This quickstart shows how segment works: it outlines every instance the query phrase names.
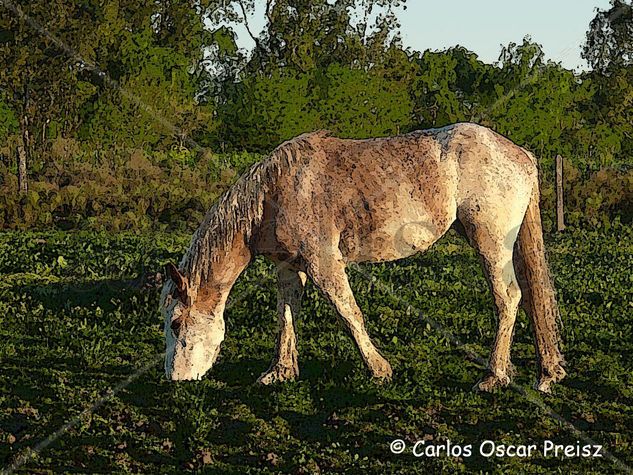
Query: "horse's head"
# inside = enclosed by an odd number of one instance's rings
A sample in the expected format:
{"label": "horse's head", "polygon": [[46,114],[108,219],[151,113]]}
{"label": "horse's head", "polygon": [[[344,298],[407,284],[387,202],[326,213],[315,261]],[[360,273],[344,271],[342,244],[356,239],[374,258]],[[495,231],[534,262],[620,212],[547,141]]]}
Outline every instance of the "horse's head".
{"label": "horse's head", "polygon": [[203,312],[196,307],[187,278],[181,274],[173,264],[169,264],[166,269],[171,281],[166,282],[161,299],[161,308],[164,313],[165,322],[164,327],[166,342],[165,371],[169,380],[196,380],[201,379],[214,363],[219,353],[225,332],[223,313],[220,308],[218,312],[210,311]]}

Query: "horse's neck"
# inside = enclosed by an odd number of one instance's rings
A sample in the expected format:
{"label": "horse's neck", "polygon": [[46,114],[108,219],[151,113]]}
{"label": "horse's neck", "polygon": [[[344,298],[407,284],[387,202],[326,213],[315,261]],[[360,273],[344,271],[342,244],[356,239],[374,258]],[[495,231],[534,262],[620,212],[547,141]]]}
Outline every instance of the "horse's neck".
{"label": "horse's neck", "polygon": [[234,238],[231,244],[225,248],[212,250],[209,254],[210,258],[208,263],[209,271],[206,279],[201,279],[198,285],[197,294],[194,305],[202,311],[212,312],[224,307],[228,295],[236,280],[249,263],[252,257],[250,249],[245,242],[243,233],[237,233]]}

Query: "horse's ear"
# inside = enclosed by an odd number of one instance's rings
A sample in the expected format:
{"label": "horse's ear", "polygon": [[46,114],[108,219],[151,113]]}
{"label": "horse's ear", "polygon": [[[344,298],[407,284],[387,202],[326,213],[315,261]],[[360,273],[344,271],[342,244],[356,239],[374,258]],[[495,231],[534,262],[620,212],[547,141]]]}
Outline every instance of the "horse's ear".
{"label": "horse's ear", "polygon": [[173,263],[168,263],[166,266],[166,273],[171,279],[174,283],[181,298],[181,300],[185,300],[186,297],[188,297],[188,283],[186,277],[184,277]]}

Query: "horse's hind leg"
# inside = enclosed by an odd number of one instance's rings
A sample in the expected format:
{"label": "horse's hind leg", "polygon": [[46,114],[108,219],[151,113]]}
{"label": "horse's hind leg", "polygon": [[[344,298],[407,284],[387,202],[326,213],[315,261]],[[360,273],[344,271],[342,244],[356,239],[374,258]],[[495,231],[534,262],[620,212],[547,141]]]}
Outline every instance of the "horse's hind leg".
{"label": "horse's hind leg", "polygon": [[297,345],[293,319],[299,315],[303,291],[306,279],[305,273],[294,271],[281,263],[277,268],[278,282],[278,301],[277,305],[278,317],[278,331],[275,356],[268,370],[257,379],[260,384],[270,384],[296,378],[299,374]]}
{"label": "horse's hind leg", "polygon": [[477,388],[484,391],[490,391],[498,386],[505,386],[510,383],[513,370],[510,358],[510,348],[513,336],[516,317],[521,297],[521,292],[515,274],[513,263],[513,248],[518,232],[518,227],[505,226],[504,230],[484,225],[474,226],[466,220],[465,229],[471,243],[479,252],[487,279],[493,296],[496,313],[498,317],[498,327],[489,362],[489,370],[487,375],[477,384]]}
{"label": "horse's hind leg", "polygon": [[389,379],[392,375],[392,369],[389,363],[378,351],[372,342],[365,327],[363,315],[355,299],[345,271],[345,265],[341,258],[336,257],[332,259],[327,259],[327,263],[319,266],[317,262],[310,262],[309,273],[315,283],[324,293],[336,309],[347,329],[354,339],[363,360],[370,370],[373,376],[380,379]]}
{"label": "horse's hind leg", "polygon": [[493,295],[496,312],[498,316],[498,327],[489,362],[489,373],[478,384],[479,390],[490,391],[495,387],[508,385],[513,372],[510,356],[510,350],[519,303],[521,298],[521,293],[515,275],[514,268],[512,264],[512,252],[500,252],[482,256],[486,273]]}

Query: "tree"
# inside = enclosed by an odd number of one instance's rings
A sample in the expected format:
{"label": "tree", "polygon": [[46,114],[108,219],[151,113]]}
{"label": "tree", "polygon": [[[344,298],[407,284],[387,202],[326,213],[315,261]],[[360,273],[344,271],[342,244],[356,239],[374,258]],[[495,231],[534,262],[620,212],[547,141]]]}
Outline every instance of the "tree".
{"label": "tree", "polygon": [[380,60],[380,54],[394,37],[389,33],[397,30],[398,22],[392,10],[405,4],[404,0],[266,0],[265,14],[267,23],[263,33],[260,37],[256,36],[248,25],[248,14],[253,11],[254,0],[238,0],[233,2],[256,46],[249,64],[249,72],[269,71],[280,68],[291,68],[303,73],[319,67],[325,68],[334,63],[348,65],[354,67],[367,67]]}
{"label": "tree", "polygon": [[225,100],[219,107],[220,130],[221,142],[225,141],[233,148],[252,151],[265,152],[284,141],[302,133],[319,127],[319,115],[316,107],[311,75],[278,70],[265,75],[263,74],[246,76],[241,82],[227,85],[224,92]]}
{"label": "tree", "polygon": [[577,151],[575,155],[580,158],[593,169],[630,164],[633,153],[633,67],[614,69],[607,77],[595,71],[586,75],[583,79],[582,87],[588,90],[589,94],[577,101],[575,108],[582,117],[584,123],[582,128],[574,138],[573,143]]}
{"label": "tree", "polygon": [[[221,123],[221,141],[252,150],[264,151],[298,134],[320,128],[327,128],[341,135],[355,137],[391,134],[408,128],[412,114],[409,86],[415,75],[416,67],[393,33],[398,24],[391,10],[405,2],[400,0],[269,0],[266,4],[267,27],[259,37],[248,28],[248,15],[254,3],[245,1],[232,2],[256,44],[255,49],[238,82],[226,81],[217,107]],[[375,11],[377,6],[383,7],[378,15]]]}
{"label": "tree", "polygon": [[528,37],[520,44],[512,43],[502,50],[498,67],[493,70],[489,81],[494,84],[494,93],[481,110],[481,123],[491,127],[534,152],[543,162],[543,170],[549,173],[551,161],[558,153],[568,157],[576,156],[575,144],[572,138],[584,125],[585,121],[577,106],[580,101],[588,100],[592,94],[588,87],[571,71],[565,69],[560,64],[545,60],[542,48]]}
{"label": "tree", "polygon": [[226,35],[208,30],[204,22],[208,12],[214,12],[222,2],[218,0],[159,0],[141,5],[130,0],[88,0],[81,2],[7,1],[0,6],[0,89],[19,121],[22,139],[21,162],[31,161],[31,154],[42,156],[50,139],[57,137],[79,137],[97,144],[132,146],[168,146],[185,143],[192,136],[205,136],[212,126],[210,104],[200,105],[201,92],[210,86],[209,53]]}
{"label": "tree", "polygon": [[598,10],[596,16],[590,24],[583,52],[583,56],[594,69],[584,76],[584,83],[590,85],[593,94],[590,101],[579,102],[578,107],[582,112],[587,124],[583,135],[576,143],[585,145],[585,154],[594,165],[611,166],[623,161],[629,161],[633,150],[633,4],[623,0],[611,0],[611,8],[607,10]]}
{"label": "tree", "polygon": [[19,125],[16,117],[14,111],[10,107],[5,99],[0,94],[0,144],[4,143],[8,136],[18,130]]}
{"label": "tree", "polygon": [[[66,117],[66,112],[82,100],[81,94],[77,94],[78,70],[77,57],[67,54],[49,31],[62,30],[69,34],[77,34],[76,27],[81,24],[81,16],[73,18],[69,13],[69,6],[63,3],[33,2],[4,2],[0,8],[0,63],[4,64],[0,71],[0,89],[7,103],[16,116],[20,128],[21,142],[17,147],[19,192],[24,193],[27,189],[27,166],[33,157],[33,151],[46,141],[46,127],[53,117],[59,118]],[[39,22],[32,19],[39,18]]]}
{"label": "tree", "polygon": [[128,0],[110,0],[93,4],[90,20],[94,30],[84,54],[102,73],[94,78],[97,88],[89,106],[83,109],[80,136],[85,139],[92,139],[98,144],[116,144],[131,147],[168,147],[180,145],[195,147],[196,139],[212,128],[211,111],[209,105],[199,106],[200,92],[209,85],[205,51],[213,45],[216,38],[204,25],[205,10],[214,8],[219,1],[192,2],[188,0],[162,0],[141,5]]}
{"label": "tree", "polygon": [[591,21],[582,55],[589,63],[592,68],[600,73],[607,74],[619,68],[633,65],[633,5],[625,0],[611,0],[611,8],[607,10],[598,10],[595,18]]}
{"label": "tree", "polygon": [[362,138],[393,135],[408,129],[412,118],[413,106],[407,82],[395,80],[385,76],[382,71],[371,69],[367,71],[332,63],[316,83],[320,97],[318,107],[321,125],[343,137]]}
{"label": "tree", "polygon": [[442,126],[462,120],[464,116],[458,90],[456,67],[458,62],[450,53],[425,51],[418,60],[419,72],[416,78],[411,92],[415,101],[415,118],[420,128]]}

